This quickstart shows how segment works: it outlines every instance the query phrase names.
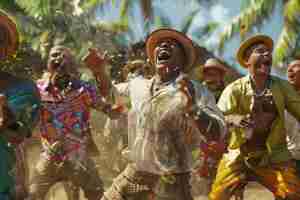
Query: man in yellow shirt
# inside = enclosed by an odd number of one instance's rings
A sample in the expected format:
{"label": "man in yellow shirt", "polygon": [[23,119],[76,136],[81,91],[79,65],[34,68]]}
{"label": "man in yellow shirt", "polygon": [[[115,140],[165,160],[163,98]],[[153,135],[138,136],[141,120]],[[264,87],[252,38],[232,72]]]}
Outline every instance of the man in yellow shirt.
{"label": "man in yellow shirt", "polygon": [[263,35],[256,35],[243,42],[237,53],[237,59],[242,66],[248,69],[249,75],[237,80],[228,86],[221,95],[218,106],[223,113],[228,124],[231,125],[230,129],[229,152],[224,155],[218,167],[217,175],[210,194],[210,200],[229,200],[234,193],[242,188],[250,181],[256,181],[263,185],[272,192],[277,200],[287,199],[292,200],[300,199],[300,179],[296,176],[295,164],[291,159],[291,155],[287,149],[285,125],[285,108],[299,121],[300,117],[300,97],[288,82],[270,75],[272,60],[273,41],[270,37]]}
{"label": "man in yellow shirt", "polygon": [[[287,140],[288,148],[296,162],[298,174],[300,171],[300,124],[297,119],[296,119],[288,112],[286,112],[286,122],[287,136]],[[289,82],[300,95],[300,59],[296,59],[289,64],[287,71],[287,77]]]}

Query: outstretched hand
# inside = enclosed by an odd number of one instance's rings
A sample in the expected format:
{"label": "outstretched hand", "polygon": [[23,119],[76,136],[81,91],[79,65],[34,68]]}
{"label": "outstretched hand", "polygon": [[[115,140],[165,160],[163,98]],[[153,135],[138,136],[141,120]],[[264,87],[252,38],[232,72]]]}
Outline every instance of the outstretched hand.
{"label": "outstretched hand", "polygon": [[83,57],[83,61],[86,65],[93,73],[102,72],[106,61],[106,55],[105,53],[103,54],[98,50],[94,48],[90,48],[88,51],[88,53]]}

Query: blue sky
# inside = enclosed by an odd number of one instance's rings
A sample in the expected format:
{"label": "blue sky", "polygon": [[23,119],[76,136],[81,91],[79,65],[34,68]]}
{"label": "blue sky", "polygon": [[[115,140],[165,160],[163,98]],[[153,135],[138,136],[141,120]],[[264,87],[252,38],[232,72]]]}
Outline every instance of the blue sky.
{"label": "blue sky", "polygon": [[[197,30],[197,28],[205,26],[209,22],[219,22],[219,28],[203,41],[196,40],[196,42],[201,42],[202,45],[213,51],[217,49],[220,34],[223,30],[226,24],[227,24],[236,16],[240,13],[242,0],[219,0],[218,3],[208,6],[208,3],[204,3],[200,5],[194,0],[154,0],[153,3],[154,11],[154,15],[160,15],[162,14],[171,20],[173,28],[180,30],[181,25],[186,17],[190,14],[192,10],[198,10],[198,13],[194,19],[192,28],[189,30],[188,35],[194,39],[192,33]],[[256,33],[261,33],[270,35],[275,41],[278,37],[283,24],[282,11],[282,0],[276,0],[276,6],[273,14],[270,18],[263,22],[263,27],[259,30],[255,28],[249,35]],[[127,38],[130,43],[133,43],[142,39],[146,36],[144,29],[144,21],[137,3],[136,3],[130,11],[130,25],[133,31],[133,36]],[[241,42],[238,33],[233,39],[229,40],[225,46],[224,54],[220,56],[231,64],[236,66],[239,71],[245,73],[247,72],[237,65],[234,58],[236,50]],[[98,12],[98,20],[111,21],[116,21],[119,17],[119,5],[118,1],[115,5],[109,4],[103,10]],[[274,74],[281,74],[277,71],[273,71]]]}

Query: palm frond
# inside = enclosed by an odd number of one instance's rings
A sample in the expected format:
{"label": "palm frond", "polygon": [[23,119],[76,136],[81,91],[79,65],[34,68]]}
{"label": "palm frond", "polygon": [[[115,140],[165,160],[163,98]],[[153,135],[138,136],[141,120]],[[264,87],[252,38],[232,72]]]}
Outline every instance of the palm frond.
{"label": "palm frond", "polygon": [[100,22],[95,25],[97,29],[101,29],[100,30],[116,34],[116,33],[120,33],[128,31],[128,24],[121,22]]}
{"label": "palm frond", "polygon": [[154,17],[154,26],[155,28],[172,27],[172,25],[171,20],[167,17],[162,15],[158,15]]}
{"label": "palm frond", "polygon": [[10,13],[20,12],[24,10],[16,4],[15,0],[1,0],[0,3],[0,9],[2,9]]}
{"label": "palm frond", "polygon": [[51,8],[52,8],[51,2],[53,1],[49,0],[16,0],[16,3],[22,8],[23,8],[28,15],[37,18],[43,18],[52,14],[53,13]]}
{"label": "palm frond", "polygon": [[112,1],[113,5],[114,4],[114,0],[80,0],[80,1],[79,5],[82,9],[87,10],[98,7],[99,9],[99,7],[103,7],[104,5],[110,1]]}
{"label": "palm frond", "polygon": [[152,0],[140,0],[140,5],[142,12],[143,15],[145,20],[146,20],[149,19],[147,20],[151,19],[153,15]]}
{"label": "palm frond", "polygon": [[285,5],[284,12],[284,26],[277,42],[274,53],[274,64],[277,66],[283,66],[284,62],[288,61],[288,58],[294,55],[297,49],[297,42],[300,38],[299,34],[300,30],[300,1],[298,0],[291,0]]}
{"label": "palm frond", "polygon": [[249,32],[253,26],[258,25],[259,25],[268,17],[272,14],[276,0],[253,0],[250,7],[244,9],[240,15],[234,18],[230,24],[226,26],[223,33],[221,34],[219,46],[219,50],[222,50],[226,41],[231,38],[232,38],[234,34],[239,32],[242,38],[244,37],[245,33]]}
{"label": "palm frond", "polygon": [[197,10],[192,11],[184,20],[182,25],[180,26],[182,27],[181,30],[183,33],[187,33],[190,28],[195,17],[198,13],[199,13],[200,9],[195,9]]}
{"label": "palm frond", "polygon": [[219,23],[217,22],[211,22],[209,23],[204,26],[199,28],[195,31],[193,33],[194,36],[200,39],[206,36],[207,36],[212,33],[219,27]]}

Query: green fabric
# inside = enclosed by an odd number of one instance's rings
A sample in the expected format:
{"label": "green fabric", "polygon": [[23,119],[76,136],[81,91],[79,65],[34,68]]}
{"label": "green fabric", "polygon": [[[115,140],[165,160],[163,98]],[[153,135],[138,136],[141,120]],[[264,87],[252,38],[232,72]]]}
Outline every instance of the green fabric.
{"label": "green fabric", "polygon": [[[291,159],[291,156],[287,148],[286,140],[285,121],[285,117],[284,112],[286,108],[296,119],[300,120],[300,97],[298,93],[293,89],[287,81],[280,79],[276,77],[270,77],[270,87],[279,114],[273,123],[271,129],[271,131],[267,139],[266,145],[268,152],[266,152],[267,155],[272,162],[278,162],[285,161]],[[223,92],[218,102],[218,106],[225,116],[233,114],[241,115],[245,115],[250,114],[252,99],[254,92],[251,86],[250,79],[249,75],[237,80],[228,86]],[[231,137],[229,143],[229,147],[232,149],[237,149],[246,142],[244,130],[237,128],[231,131]]]}
{"label": "green fabric", "polygon": [[15,185],[13,171],[15,160],[15,156],[13,148],[8,146],[8,144],[3,137],[0,136],[0,159],[1,157],[0,166],[0,193],[9,193],[13,191]]}

